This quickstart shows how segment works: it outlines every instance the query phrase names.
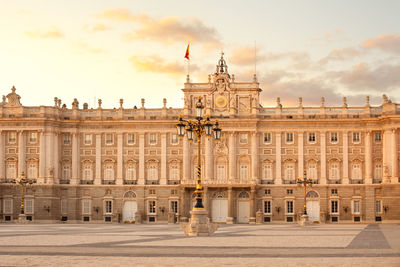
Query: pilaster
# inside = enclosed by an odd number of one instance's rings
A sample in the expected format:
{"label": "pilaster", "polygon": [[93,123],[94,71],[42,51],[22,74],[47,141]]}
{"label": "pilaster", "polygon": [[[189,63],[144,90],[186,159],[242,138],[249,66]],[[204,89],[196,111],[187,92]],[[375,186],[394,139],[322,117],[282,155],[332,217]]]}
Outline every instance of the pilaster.
{"label": "pilaster", "polygon": [[166,133],[162,133],[161,136],[161,169],[160,184],[162,185],[166,185],[167,183],[167,135]]}
{"label": "pilaster", "polygon": [[253,131],[252,136],[251,152],[252,158],[251,162],[252,166],[252,176],[253,178],[251,182],[256,184],[259,183],[259,162],[258,143],[258,135],[255,131],[254,133]]}
{"label": "pilaster", "polygon": [[367,131],[365,135],[365,180],[365,184],[372,184],[372,151],[371,132],[369,131]]}
{"label": "pilaster", "polygon": [[281,167],[281,138],[282,133],[280,132],[276,132],[276,158],[275,163],[276,161],[275,169],[276,173],[275,184],[279,185],[282,184]]}
{"label": "pilaster", "polygon": [[40,131],[39,133],[40,137],[40,145],[39,164],[39,174],[38,183],[43,184],[45,181],[45,177],[46,159],[46,151],[45,147],[46,147],[44,131]]}
{"label": "pilaster", "polygon": [[256,204],[255,202],[256,194],[256,190],[253,186],[250,191],[250,218],[249,223],[251,224],[255,224],[256,220],[255,215]]}
{"label": "pilaster", "polygon": [[138,184],[140,185],[144,185],[145,183],[145,148],[144,150],[145,142],[145,138],[144,133],[140,133],[142,134],[139,134],[139,171]]}
{"label": "pilaster", "polygon": [[27,175],[26,166],[26,145],[25,147],[26,141],[26,137],[25,139],[26,133],[23,131],[19,131],[18,134],[18,173],[17,178],[21,177],[21,173],[24,172],[26,176]]}
{"label": "pilaster", "polygon": [[53,137],[53,154],[54,164],[53,179],[53,183],[55,184],[59,184],[60,177],[59,164],[60,166],[59,159],[59,153],[60,149],[59,140],[59,132],[54,132]]}
{"label": "pilaster", "polygon": [[212,144],[213,140],[212,137],[206,137],[205,140],[205,175],[206,180],[212,180],[214,171],[213,173],[214,166],[212,148]]}
{"label": "pilaster", "polygon": [[0,130],[0,179],[5,179],[5,145],[4,132]]}
{"label": "pilaster", "polygon": [[236,159],[236,134],[232,132],[229,136],[229,174],[230,182],[234,182],[236,179],[237,178],[236,175],[237,164]]}
{"label": "pilaster", "polygon": [[49,184],[53,184],[54,176],[54,157],[52,156],[53,154],[54,149],[53,136],[53,132],[45,132],[45,137],[46,147],[45,151],[46,155],[46,173],[45,175],[46,179],[45,183]]}
{"label": "pilaster", "polygon": [[233,215],[232,211],[233,201],[233,194],[232,187],[228,187],[227,194],[228,192],[228,215],[226,221],[227,219],[227,224],[233,224]]}
{"label": "pilaster", "polygon": [[326,164],[326,133],[324,132],[320,132],[320,158],[321,162],[320,167],[321,165],[320,178],[320,184],[326,184],[327,182],[326,178],[327,173]]}
{"label": "pilaster", "polygon": [[124,135],[123,133],[119,133],[118,135],[117,133],[117,152],[118,150],[117,157],[117,169],[116,184],[118,185],[122,185],[123,183],[123,151],[123,139]]}
{"label": "pilaster", "polygon": [[79,161],[79,134],[77,133],[72,133],[72,171],[71,184],[79,184],[79,170],[80,166]]}
{"label": "pilaster", "polygon": [[391,144],[392,142],[391,149],[392,168],[391,179],[391,183],[398,183],[398,177],[399,179],[398,171],[398,167],[399,163],[398,162],[398,140],[397,133],[396,129],[392,129],[391,136]]}
{"label": "pilaster", "polygon": [[302,173],[303,175],[304,169],[304,133],[302,132],[298,132],[298,173],[301,178]]}
{"label": "pilaster", "polygon": [[348,132],[346,131],[344,132],[343,133],[343,176],[342,183],[345,184],[349,184],[349,176],[348,155],[348,148],[349,150],[348,143]]}
{"label": "pilaster", "polygon": [[392,167],[391,164],[392,164],[391,159],[391,143],[392,139],[391,136],[391,132],[389,129],[385,129],[383,133],[383,158],[382,163],[384,177],[383,175],[383,183],[391,183],[391,179],[390,179]]}
{"label": "pilaster", "polygon": [[96,134],[96,146],[95,153],[96,151],[95,170],[94,183],[95,185],[99,185],[101,184],[101,180],[102,174],[101,176],[102,157],[102,135],[100,134]]}

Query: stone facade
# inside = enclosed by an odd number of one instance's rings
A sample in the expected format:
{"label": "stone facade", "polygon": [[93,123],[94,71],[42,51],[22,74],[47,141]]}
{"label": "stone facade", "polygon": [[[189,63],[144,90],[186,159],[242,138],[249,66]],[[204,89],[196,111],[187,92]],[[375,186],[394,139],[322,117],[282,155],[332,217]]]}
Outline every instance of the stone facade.
{"label": "stone facade", "polygon": [[54,99],[54,106],[27,107],[22,105],[14,87],[0,105],[0,221],[17,221],[21,197],[19,185],[9,183],[25,172],[28,178],[36,180],[36,184],[26,187],[25,212],[28,218],[36,222],[100,222],[171,223],[188,220],[193,203],[197,154],[196,147],[185,138],[178,138],[175,125],[180,114],[187,118],[194,117],[194,104],[198,97],[202,96],[206,114],[219,121],[223,134],[221,141],[205,138],[202,142],[202,180],[205,190],[205,205],[211,221],[225,223],[257,223],[296,222],[302,213],[304,202],[303,188],[296,185],[296,179],[303,176],[304,170],[314,183],[307,191],[307,204],[311,220],[322,222],[400,222],[399,152],[400,148],[400,104],[392,103],[384,94],[382,106],[370,106],[368,97],[363,107],[348,107],[344,97],[342,106],[326,107],[323,98],[319,107],[303,107],[301,98],[297,107],[282,107],[278,97],[276,107],[262,107],[259,102],[260,87],[256,77],[249,83],[237,82],[229,72],[222,56],[215,71],[205,83],[192,83],[188,77],[183,89],[184,108],[167,108],[165,98],[161,109],[145,109],[145,99],[139,108],[124,108],[122,98],[118,109],[104,109],[100,100],[97,108],[80,107],[76,98],[69,109],[58,97]]}

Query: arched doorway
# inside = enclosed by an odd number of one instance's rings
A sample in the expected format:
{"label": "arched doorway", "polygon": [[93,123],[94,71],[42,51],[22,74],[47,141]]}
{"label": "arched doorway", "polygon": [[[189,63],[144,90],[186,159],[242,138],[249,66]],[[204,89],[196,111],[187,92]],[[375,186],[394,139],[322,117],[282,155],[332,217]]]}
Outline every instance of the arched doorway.
{"label": "arched doorway", "polygon": [[309,191],[306,196],[307,198],[306,206],[307,208],[307,214],[309,217],[309,221],[314,222],[319,222],[320,220],[320,205],[319,196],[317,192],[315,191]]}
{"label": "arched doorway", "polygon": [[213,222],[226,223],[226,221],[228,213],[228,201],[225,193],[223,192],[217,192],[212,195],[212,220]]}
{"label": "arched doorway", "polygon": [[135,217],[137,210],[136,194],[132,191],[129,191],[124,194],[123,219],[123,222],[126,223],[131,223],[135,222]]}
{"label": "arched doorway", "polygon": [[247,192],[240,192],[238,196],[238,223],[249,223],[250,213],[250,206],[249,193]]}

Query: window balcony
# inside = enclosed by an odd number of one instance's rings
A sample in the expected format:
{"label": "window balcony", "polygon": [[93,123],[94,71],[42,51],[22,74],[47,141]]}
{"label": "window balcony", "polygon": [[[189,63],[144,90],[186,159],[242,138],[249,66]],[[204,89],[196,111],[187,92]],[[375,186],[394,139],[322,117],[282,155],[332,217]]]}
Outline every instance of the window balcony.
{"label": "window balcony", "polygon": [[381,184],[382,183],[382,179],[373,179],[373,184]]}
{"label": "window balcony", "polygon": [[70,180],[68,179],[63,179],[59,181],[59,184],[70,184]]}
{"label": "window balcony", "polygon": [[102,184],[105,185],[115,185],[115,180],[102,180]]}
{"label": "window balcony", "polygon": [[92,180],[80,180],[80,184],[83,185],[93,185],[94,181]]}
{"label": "window balcony", "polygon": [[331,179],[327,180],[328,184],[341,184],[341,180],[337,179]]}
{"label": "window balcony", "polygon": [[283,180],[283,184],[296,184],[296,181],[294,180]]}
{"label": "window balcony", "polygon": [[137,180],[124,180],[123,183],[125,185],[136,185],[137,184]]}
{"label": "window balcony", "polygon": [[180,184],[180,180],[168,180],[168,185],[179,185]]}
{"label": "window balcony", "polygon": [[272,180],[261,180],[261,184],[274,184],[274,181]]}
{"label": "window balcony", "polygon": [[159,181],[157,180],[146,180],[146,185],[159,185]]}
{"label": "window balcony", "polygon": [[359,179],[350,179],[350,184],[363,184],[363,180]]}

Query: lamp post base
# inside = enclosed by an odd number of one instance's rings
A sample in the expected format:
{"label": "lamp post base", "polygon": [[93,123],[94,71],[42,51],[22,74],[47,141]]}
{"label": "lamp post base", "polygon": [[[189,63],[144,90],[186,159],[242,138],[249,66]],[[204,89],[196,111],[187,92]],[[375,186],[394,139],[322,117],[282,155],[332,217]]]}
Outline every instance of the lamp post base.
{"label": "lamp post base", "polygon": [[20,224],[24,224],[28,223],[28,219],[27,221],[26,216],[25,214],[19,214],[17,223]]}
{"label": "lamp post base", "polygon": [[184,232],[185,236],[209,236],[214,234],[218,227],[218,225],[214,223],[211,223],[209,218],[207,217],[208,213],[205,209],[197,209],[199,210],[194,210],[190,211],[191,215],[189,222],[184,222],[179,224],[181,228]]}
{"label": "lamp post base", "polygon": [[304,226],[311,225],[311,222],[309,220],[309,216],[305,214],[304,214],[300,216],[300,218],[299,222],[298,222],[300,226]]}

